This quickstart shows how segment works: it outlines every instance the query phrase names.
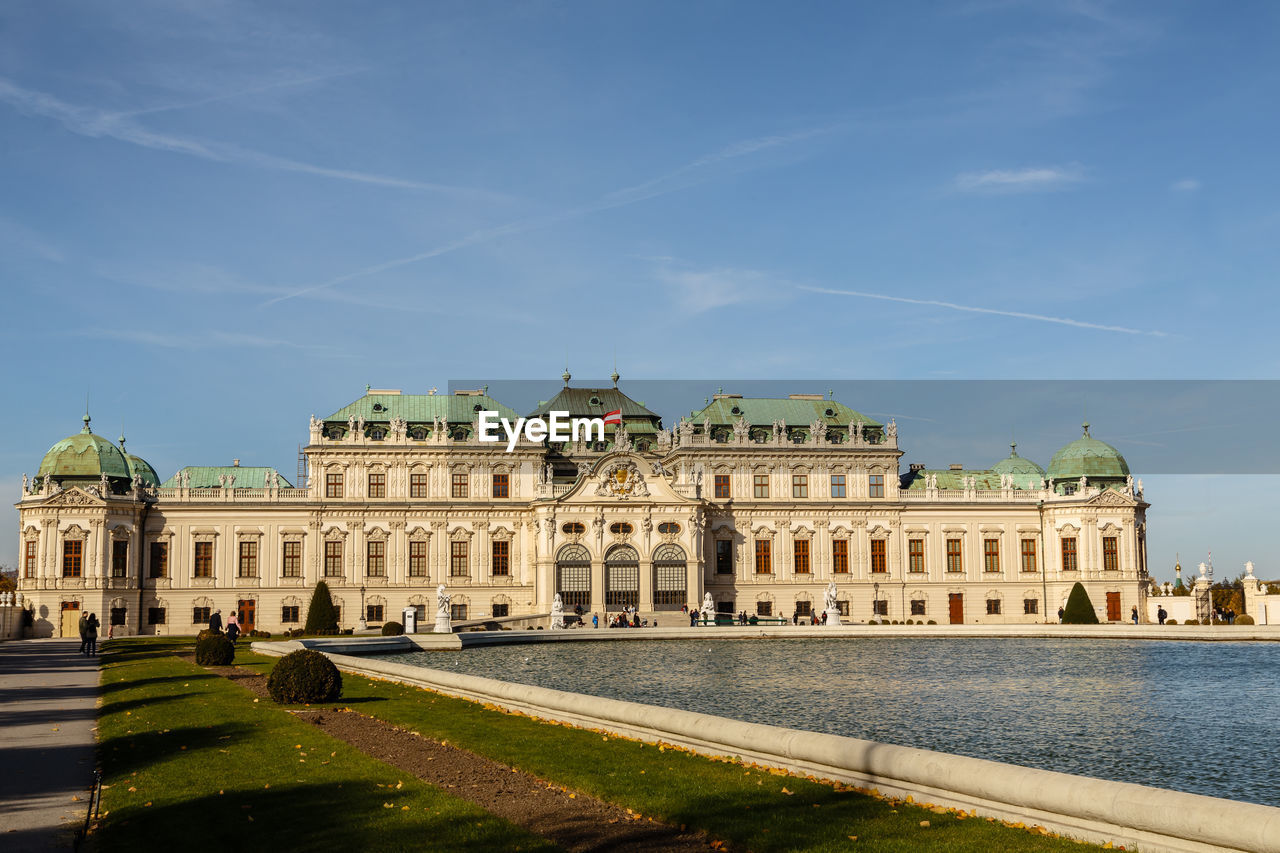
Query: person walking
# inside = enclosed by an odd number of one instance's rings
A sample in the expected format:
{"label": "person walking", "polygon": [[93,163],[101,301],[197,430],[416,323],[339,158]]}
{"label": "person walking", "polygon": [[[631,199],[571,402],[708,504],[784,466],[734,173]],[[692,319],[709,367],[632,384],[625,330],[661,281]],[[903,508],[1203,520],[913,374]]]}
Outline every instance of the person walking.
{"label": "person walking", "polygon": [[221,633],[223,624],[220,609],[215,611],[209,618],[208,627],[210,631],[217,633]]}
{"label": "person walking", "polygon": [[1157,612],[1158,623],[1161,625],[1165,624],[1168,614],[1162,606],[1159,606]]}
{"label": "person walking", "polygon": [[592,617],[593,628],[598,629],[599,625],[599,618],[598,614],[593,612]]}
{"label": "person walking", "polygon": [[78,629],[81,641],[79,651],[82,655],[86,654],[87,640],[87,633],[88,613],[82,611],[81,615],[78,621]]}
{"label": "person walking", "polygon": [[98,633],[99,621],[94,613],[90,613],[86,623],[86,656],[97,656],[97,649],[96,645]]}
{"label": "person walking", "polygon": [[1064,615],[1065,611],[1063,607],[1060,607],[1058,611],[1058,618],[1060,623],[1062,622]]}
{"label": "person walking", "polygon": [[696,627],[698,620],[698,612],[696,609],[689,611],[690,627]]}
{"label": "person walking", "polygon": [[233,612],[228,615],[226,630],[226,634],[234,645],[238,637],[241,632],[236,613]]}
{"label": "person walking", "polygon": [[1133,624],[1137,625],[1139,621],[1139,615],[1137,607],[1133,605],[1131,612],[1131,617]]}

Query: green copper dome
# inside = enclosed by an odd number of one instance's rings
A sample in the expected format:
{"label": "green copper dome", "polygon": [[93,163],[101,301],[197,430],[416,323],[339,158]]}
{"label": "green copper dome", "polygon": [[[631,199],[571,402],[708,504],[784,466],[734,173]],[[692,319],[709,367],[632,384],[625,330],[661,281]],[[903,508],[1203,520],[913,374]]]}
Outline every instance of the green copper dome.
{"label": "green copper dome", "polygon": [[86,413],[82,431],[55,443],[44,456],[36,476],[42,478],[47,475],[56,480],[71,479],[98,480],[103,474],[112,478],[131,479],[130,466],[123,453],[108,440],[91,432],[89,427],[90,419]]}
{"label": "green copper dome", "polygon": [[1060,449],[1053,457],[1048,468],[1048,477],[1058,481],[1078,480],[1082,476],[1087,477],[1089,481],[1109,479],[1123,479],[1130,473],[1127,463],[1118,450],[1110,445],[1089,436],[1089,424],[1085,422],[1083,436]]}
{"label": "green copper dome", "polygon": [[151,465],[142,458],[127,452],[125,448],[125,439],[122,434],[118,440],[119,447],[122,452],[128,466],[131,481],[134,476],[140,477],[144,485],[155,487],[159,487],[160,483],[157,473]]}
{"label": "green copper dome", "polygon": [[1041,487],[1041,479],[1046,477],[1046,471],[1032,460],[1019,456],[1016,451],[1016,441],[1011,446],[1010,456],[1002,460],[992,467],[992,472],[1001,475],[1010,475],[1013,479],[1015,485],[1021,489],[1037,489]]}

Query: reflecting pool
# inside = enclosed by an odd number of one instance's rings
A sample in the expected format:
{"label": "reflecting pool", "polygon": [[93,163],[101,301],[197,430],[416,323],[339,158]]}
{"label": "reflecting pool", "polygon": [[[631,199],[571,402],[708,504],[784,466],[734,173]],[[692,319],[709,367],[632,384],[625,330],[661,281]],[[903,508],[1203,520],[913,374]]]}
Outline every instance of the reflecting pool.
{"label": "reflecting pool", "polygon": [[1086,640],[869,638],[857,639],[698,640],[549,643],[395,655],[398,662],[707,713],[738,719],[949,752],[1039,768],[1280,806],[1280,726],[1279,644]]}

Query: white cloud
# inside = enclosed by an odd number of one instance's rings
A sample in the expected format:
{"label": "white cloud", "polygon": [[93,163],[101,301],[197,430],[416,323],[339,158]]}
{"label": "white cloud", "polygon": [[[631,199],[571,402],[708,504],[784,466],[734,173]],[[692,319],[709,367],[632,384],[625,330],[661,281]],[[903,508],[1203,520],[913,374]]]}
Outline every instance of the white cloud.
{"label": "white cloud", "polygon": [[1170,189],[1177,192],[1193,192],[1199,190],[1202,185],[1200,181],[1192,178],[1187,178],[1177,181],[1171,185]]}
{"label": "white cloud", "polygon": [[1013,193],[1063,189],[1083,180],[1083,170],[1078,166],[1055,166],[962,173],[954,179],[954,188],[966,192]]}
{"label": "white cloud", "polygon": [[1142,330],[1128,327],[1099,324],[1067,318],[1016,311],[971,306],[938,300],[920,299],[859,291],[823,288],[800,285],[799,290],[823,294],[845,296],[896,302],[915,305],[938,307],[959,311],[1009,317],[1070,326],[1074,327],[1127,334],[1163,337],[1168,336],[1167,332],[1152,330]]}
{"label": "white cloud", "polygon": [[673,290],[676,301],[684,312],[694,314],[731,305],[760,300],[777,291],[780,282],[761,271],[723,268],[698,271],[664,268],[658,271],[658,278]]}

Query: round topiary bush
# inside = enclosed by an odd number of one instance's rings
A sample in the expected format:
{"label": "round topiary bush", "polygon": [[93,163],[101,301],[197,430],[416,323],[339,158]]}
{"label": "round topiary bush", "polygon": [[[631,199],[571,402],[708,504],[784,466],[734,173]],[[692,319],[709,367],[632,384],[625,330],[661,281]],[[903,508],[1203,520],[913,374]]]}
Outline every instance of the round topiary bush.
{"label": "round topiary bush", "polygon": [[342,677],[335,665],[321,653],[307,649],[291,652],[281,659],[272,670],[268,680],[268,691],[273,701],[279,704],[306,704],[334,700],[340,696],[342,688]]}
{"label": "round topiary bush", "polygon": [[1199,620],[1195,618],[1191,618],[1186,620],[1183,624],[1188,625],[1199,625]]}
{"label": "round topiary bush", "polygon": [[211,634],[197,639],[195,656],[196,664],[204,666],[224,666],[229,665],[233,662],[235,653],[235,646],[228,637],[220,633]]}
{"label": "round topiary bush", "polygon": [[1235,617],[1234,624],[1239,625],[1254,625],[1255,621],[1252,616],[1245,614],[1241,614]]}
{"label": "round topiary bush", "polygon": [[383,624],[381,631],[382,636],[397,636],[404,634],[404,627],[400,622],[394,621],[388,621]]}
{"label": "round topiary bush", "polygon": [[930,625],[934,625],[937,624],[935,620],[928,620],[926,624]]}
{"label": "round topiary bush", "polygon": [[1167,619],[1165,623],[1167,625],[1177,625],[1178,623],[1176,619]]}

